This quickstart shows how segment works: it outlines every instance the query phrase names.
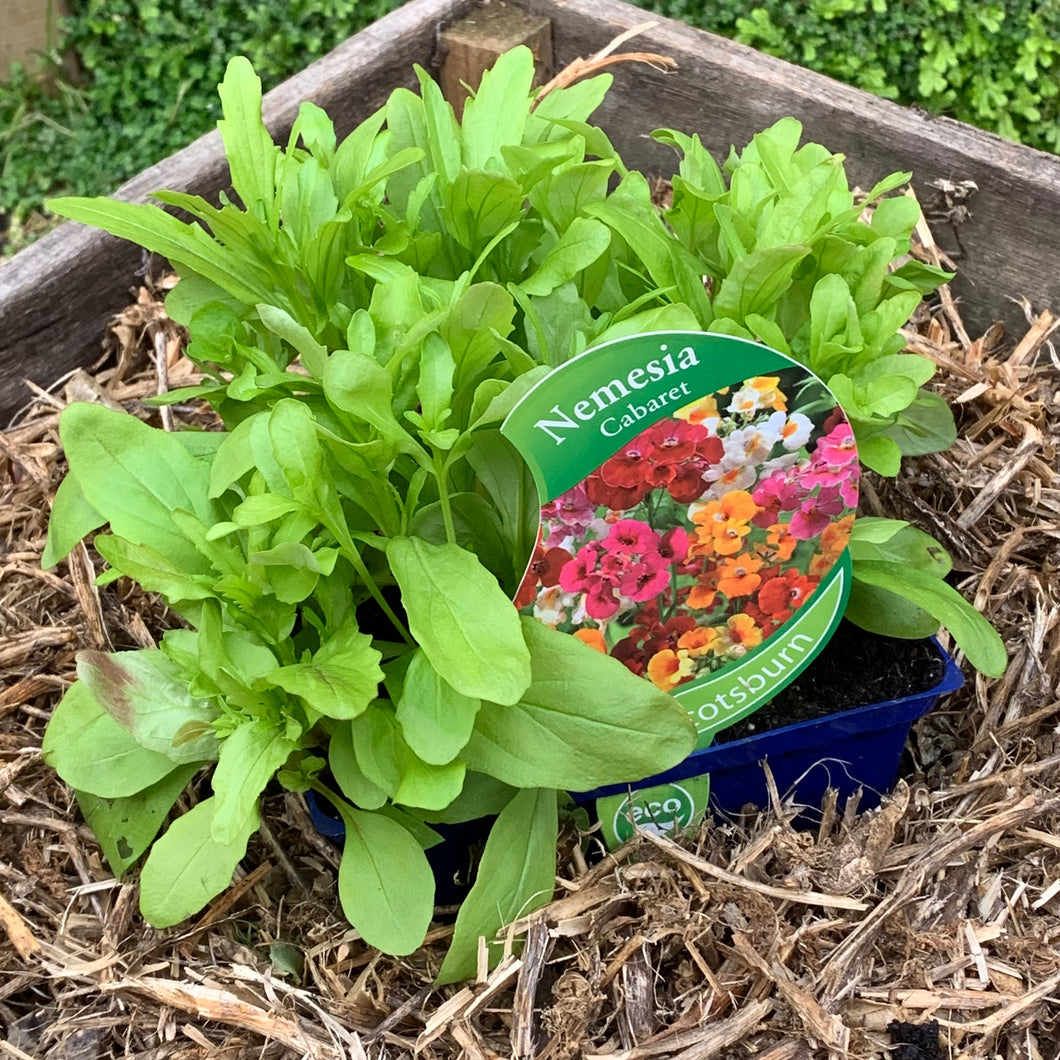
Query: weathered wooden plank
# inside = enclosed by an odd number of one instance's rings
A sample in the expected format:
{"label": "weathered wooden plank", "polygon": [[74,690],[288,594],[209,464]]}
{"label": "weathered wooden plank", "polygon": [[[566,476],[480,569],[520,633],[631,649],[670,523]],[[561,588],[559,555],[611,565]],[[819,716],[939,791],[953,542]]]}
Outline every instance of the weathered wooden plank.
{"label": "weathered wooden plank", "polygon": [[[962,255],[945,223],[932,222],[936,237],[946,249],[958,251],[960,270],[955,286],[968,327],[980,332],[996,319],[1008,320],[1011,329],[1025,320],[1009,299],[1026,296],[1039,308],[1060,308],[1060,272],[1055,263],[1060,244],[1060,157],[1010,143],[967,125],[900,106],[716,36],[661,18],[657,27],[637,37],[627,47],[667,54],[678,62],[678,71],[669,74],[634,65],[615,68],[615,87],[594,120],[607,129],[628,165],[656,174],[672,175],[675,155],[647,137],[659,125],[697,133],[716,157],[725,157],[730,144],[744,145],[753,133],[790,114],[803,121],[806,136],[846,155],[851,176],[865,188],[890,171],[912,170],[916,192],[926,206],[938,193],[929,185],[935,180],[973,180],[980,189],[969,202],[971,217],[958,229]],[[553,46],[557,70],[578,56],[587,57],[618,34],[653,16],[617,0],[519,0],[521,6],[553,20]]]}
{"label": "weathered wooden plank", "polygon": [[[0,266],[0,425],[29,398],[23,378],[48,386],[63,373],[98,359],[105,322],[130,302],[130,288],[142,263],[141,249],[81,225],[67,223]],[[378,21],[267,94],[264,103],[266,123],[275,136],[285,138],[303,100],[312,100],[330,113],[340,137],[382,104],[393,87],[415,85],[412,63],[435,69],[437,27],[464,15],[471,0],[418,0]],[[163,188],[190,192],[212,198],[227,185],[228,175],[219,134],[214,131],[142,173],[118,189],[115,196],[131,201],[145,201],[151,191]]]}

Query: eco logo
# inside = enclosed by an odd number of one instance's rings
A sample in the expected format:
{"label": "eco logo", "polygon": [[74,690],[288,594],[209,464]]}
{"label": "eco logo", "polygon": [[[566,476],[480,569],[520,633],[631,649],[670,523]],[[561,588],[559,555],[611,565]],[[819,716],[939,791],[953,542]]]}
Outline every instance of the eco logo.
{"label": "eco logo", "polygon": [[687,789],[677,784],[671,784],[634,792],[622,798],[611,817],[611,826],[618,842],[625,842],[633,837],[635,828],[661,835],[689,827],[697,816],[695,800]]}
{"label": "eco logo", "polygon": [[619,339],[587,351],[542,379],[510,413],[501,430],[522,452],[534,474],[543,503],[538,545],[515,600],[520,610],[579,638],[680,699],[698,725],[700,747],[709,746],[714,733],[755,710],[798,675],[826,643],[842,615],[850,582],[846,550],[858,497],[858,462],[853,433],[835,398],[817,377],[789,358],[757,343],[725,336],[688,332],[660,332]]}

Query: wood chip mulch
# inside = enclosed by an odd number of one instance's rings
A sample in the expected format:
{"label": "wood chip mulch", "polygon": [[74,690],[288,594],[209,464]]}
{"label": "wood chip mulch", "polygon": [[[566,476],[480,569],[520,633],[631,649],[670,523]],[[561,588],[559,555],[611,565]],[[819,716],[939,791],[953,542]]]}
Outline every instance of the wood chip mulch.
{"label": "wood chip mulch", "polygon": [[[1026,306],[1026,334],[968,336],[949,291],[923,308],[907,331],[908,346],[939,363],[936,387],[957,409],[961,438],[951,451],[910,461],[897,481],[872,480],[863,497],[864,511],[909,519],[940,538],[954,555],[958,586],[1001,630],[1012,659],[1001,681],[973,677],[913,730],[905,777],[880,809],[862,815],[831,802],[817,831],[794,829],[795,808],[780,791],[773,807],[740,826],[709,823],[680,841],[646,837],[589,867],[575,842],[566,844],[557,867],[557,899],[522,922],[527,944],[473,984],[436,990],[430,986],[452,928],[441,923],[412,957],[397,960],[371,951],[342,919],[335,893],[337,850],[314,833],[300,799],[280,793],[265,798],[262,826],[231,888],[194,922],[166,932],[148,928],[137,912],[136,876],[114,880],[69,791],[41,761],[40,743],[52,706],[72,679],[78,650],[148,647],[172,621],[161,604],[123,580],[98,590],[92,583],[101,561],[84,545],[53,572],[39,569],[50,501],[64,471],[56,429],[59,410],[70,400],[97,400],[160,422],[142,399],[193,377],[179,331],[165,317],[158,288],[147,288],[111,328],[107,364],[37,393],[0,443],[0,1058],[183,1060],[502,1057],[717,1060],[884,1060],[1055,1060],[1060,1054],[1060,479],[1060,360],[1053,342],[1060,320]],[[203,409],[177,407],[175,420],[204,419]],[[922,254],[938,254],[922,226]]]}

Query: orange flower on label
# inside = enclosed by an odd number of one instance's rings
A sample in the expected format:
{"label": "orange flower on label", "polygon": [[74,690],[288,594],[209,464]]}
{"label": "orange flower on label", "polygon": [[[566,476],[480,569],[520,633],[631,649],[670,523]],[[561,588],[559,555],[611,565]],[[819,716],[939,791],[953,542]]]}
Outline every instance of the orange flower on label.
{"label": "orange flower on label", "polygon": [[834,558],[818,553],[811,558],[808,569],[809,576],[816,578],[823,578],[831,569],[834,565]]}
{"label": "orange flower on label", "polygon": [[759,510],[750,493],[744,490],[730,490],[719,500],[712,500],[694,507],[690,514],[692,522],[696,525],[696,539],[691,546],[691,552],[695,554],[731,556],[742,550],[744,537],[751,533],[750,521]]}
{"label": "orange flower on label", "polygon": [[778,388],[780,381],[780,376],[759,376],[752,379],[748,385],[761,393],[761,407],[768,407],[776,411],[787,411],[787,398]]}
{"label": "orange flower on label", "polygon": [[591,627],[584,627],[574,631],[573,636],[595,650],[607,655],[607,648],[603,633],[600,629]]}
{"label": "orange flower on label", "polygon": [[828,525],[821,534],[820,545],[822,555],[832,560],[836,560],[846,547],[852,531],[855,515],[851,513]]}
{"label": "orange flower on label", "polygon": [[723,560],[718,569],[718,590],[730,598],[751,595],[762,583],[762,579],[758,572],[763,564],[763,560],[750,554],[746,554],[736,557],[729,557]]}
{"label": "orange flower on label", "polygon": [[718,633],[716,629],[709,627],[698,627],[683,634],[678,640],[678,648],[687,651],[690,657],[695,658],[711,650],[718,637]]}
{"label": "orange flower on label", "polygon": [[707,574],[701,575],[696,584],[691,587],[687,600],[687,606],[694,610],[706,609],[713,606],[718,591],[716,570]]}
{"label": "orange flower on label", "polygon": [[665,649],[652,656],[648,664],[648,676],[661,691],[670,691],[680,683],[694,675],[694,662],[688,651],[680,650],[676,652],[671,649]]}
{"label": "orange flower on label", "polygon": [[749,650],[761,644],[763,640],[763,632],[750,615],[741,613],[730,617],[725,627],[717,627],[718,638],[712,650],[716,656],[724,655],[735,656],[743,655]]}
{"label": "orange flower on label", "polygon": [[766,539],[766,543],[772,547],[773,558],[783,562],[790,560],[798,544],[798,539],[791,534],[789,523],[777,523],[769,527]]}
{"label": "orange flower on label", "polygon": [[711,394],[678,409],[674,414],[676,418],[684,420],[690,423],[702,425],[710,429],[720,420],[720,416],[715,395]]}

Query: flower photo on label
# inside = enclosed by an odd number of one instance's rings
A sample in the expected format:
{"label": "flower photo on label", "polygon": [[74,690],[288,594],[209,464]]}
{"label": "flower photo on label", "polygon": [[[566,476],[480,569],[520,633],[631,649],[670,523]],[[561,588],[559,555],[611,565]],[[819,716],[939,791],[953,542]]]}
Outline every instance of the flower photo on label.
{"label": "flower photo on label", "polygon": [[851,427],[822,383],[794,366],[701,396],[631,437],[585,479],[542,506],[540,537],[515,601],[520,610],[618,660],[666,692],[718,670],[762,644],[802,608],[842,554],[851,533],[858,494],[858,465]]}

